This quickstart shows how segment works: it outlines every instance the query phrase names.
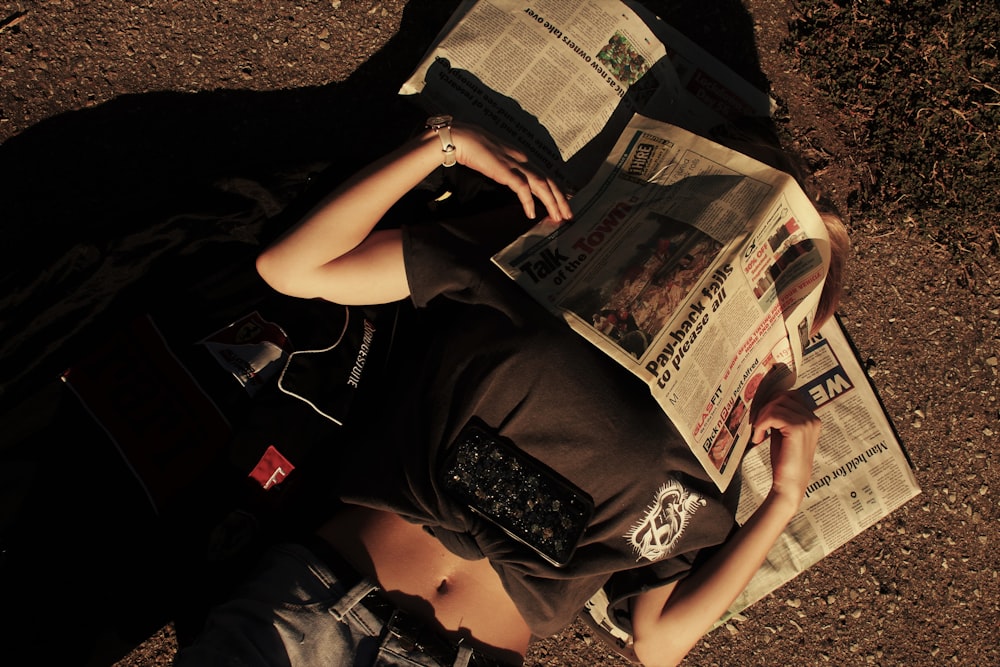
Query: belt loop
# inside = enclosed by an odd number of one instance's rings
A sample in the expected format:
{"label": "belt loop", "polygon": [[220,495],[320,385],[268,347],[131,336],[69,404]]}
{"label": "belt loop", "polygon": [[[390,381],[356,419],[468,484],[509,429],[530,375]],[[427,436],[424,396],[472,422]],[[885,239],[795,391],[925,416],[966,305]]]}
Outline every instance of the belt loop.
{"label": "belt loop", "polygon": [[468,667],[473,656],[473,649],[469,646],[460,642],[457,647],[457,651],[455,660],[452,667]]}
{"label": "belt loop", "polygon": [[350,589],[333,605],[329,609],[329,613],[333,615],[338,621],[342,621],[349,611],[364,599],[369,593],[379,588],[367,578],[363,578],[359,582]]}

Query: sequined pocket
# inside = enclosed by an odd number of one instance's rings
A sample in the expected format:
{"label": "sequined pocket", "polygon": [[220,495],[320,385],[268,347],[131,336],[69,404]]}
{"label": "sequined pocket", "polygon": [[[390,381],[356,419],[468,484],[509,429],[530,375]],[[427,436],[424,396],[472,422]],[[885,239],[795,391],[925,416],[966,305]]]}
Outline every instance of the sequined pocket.
{"label": "sequined pocket", "polygon": [[530,547],[549,562],[560,567],[568,563],[593,514],[593,501],[589,496],[554,471],[517,448],[510,440],[497,434],[478,418],[473,418],[463,429],[447,453],[441,471],[441,484],[452,496],[520,542]]}

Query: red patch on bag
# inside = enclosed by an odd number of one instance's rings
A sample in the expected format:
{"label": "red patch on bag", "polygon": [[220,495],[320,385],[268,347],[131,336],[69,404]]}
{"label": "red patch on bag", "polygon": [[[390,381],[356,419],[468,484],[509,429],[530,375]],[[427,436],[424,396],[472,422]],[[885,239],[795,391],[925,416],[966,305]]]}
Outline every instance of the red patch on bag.
{"label": "red patch on bag", "polygon": [[294,470],[294,466],[273,446],[269,446],[254,469],[250,473],[249,477],[259,483],[265,491],[279,484]]}

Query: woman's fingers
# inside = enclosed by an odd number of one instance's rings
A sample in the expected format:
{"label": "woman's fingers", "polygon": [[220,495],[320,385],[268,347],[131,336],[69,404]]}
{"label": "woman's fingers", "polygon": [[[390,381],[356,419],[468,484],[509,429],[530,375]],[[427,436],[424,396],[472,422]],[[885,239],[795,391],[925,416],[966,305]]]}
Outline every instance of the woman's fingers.
{"label": "woman's fingers", "polygon": [[[541,176],[535,172],[526,164],[517,164],[513,169],[521,173],[529,185],[530,193],[539,199],[552,219],[556,221],[561,221],[572,216],[566,198],[552,180]],[[535,216],[529,214],[529,218]]]}
{"label": "woman's fingers", "polygon": [[547,179],[549,186],[555,197],[558,209],[563,219],[569,219],[573,217],[573,213],[567,197],[552,179]]}
{"label": "woman's fingers", "polygon": [[774,397],[762,408],[754,423],[754,442],[761,441],[768,430],[771,436],[771,460],[773,472],[772,492],[785,496],[799,503],[810,478],[822,423],[807,405],[792,393],[786,392]]}
{"label": "woman's fingers", "polygon": [[535,202],[533,196],[533,189],[530,181],[526,174],[519,169],[513,161],[507,161],[496,176],[488,174],[497,182],[510,188],[518,198],[527,217],[532,219],[536,217]]}
{"label": "woman's fingers", "polygon": [[[516,194],[528,218],[536,218],[535,197],[541,202],[549,216],[555,220],[560,221],[572,215],[564,196],[551,180],[540,175],[525,162],[517,160],[514,155],[502,153],[496,156],[504,166],[494,173],[483,172],[499,183],[508,187]],[[504,146],[498,146],[497,151],[504,150]]]}
{"label": "woman's fingers", "polygon": [[530,218],[536,218],[535,197],[541,202],[549,216],[558,222],[573,216],[565,196],[552,180],[541,175],[530,166],[527,156],[521,151],[506,145],[480,130],[459,126],[456,147],[460,163],[481,173],[513,191],[521,203],[526,215]]}
{"label": "woman's fingers", "polygon": [[802,426],[814,423],[818,425],[819,421],[811,409],[800,401],[795,395],[788,392],[783,392],[776,395],[763,406],[754,419],[752,441],[757,445],[764,440],[771,429],[788,429],[795,426]]}

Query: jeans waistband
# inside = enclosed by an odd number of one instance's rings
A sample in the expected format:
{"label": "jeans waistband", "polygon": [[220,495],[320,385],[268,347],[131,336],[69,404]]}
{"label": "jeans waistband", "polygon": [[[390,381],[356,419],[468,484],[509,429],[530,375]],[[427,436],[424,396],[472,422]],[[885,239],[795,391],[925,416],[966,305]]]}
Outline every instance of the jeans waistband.
{"label": "jeans waistband", "polygon": [[[359,603],[383,623],[384,631],[392,634],[403,648],[421,653],[444,667],[505,667],[505,664],[459,641],[450,640],[429,627],[423,619],[401,609],[376,588],[363,597]],[[321,560],[338,580],[349,590],[366,578],[352,566],[327,542],[316,535],[303,541],[303,545]]]}

